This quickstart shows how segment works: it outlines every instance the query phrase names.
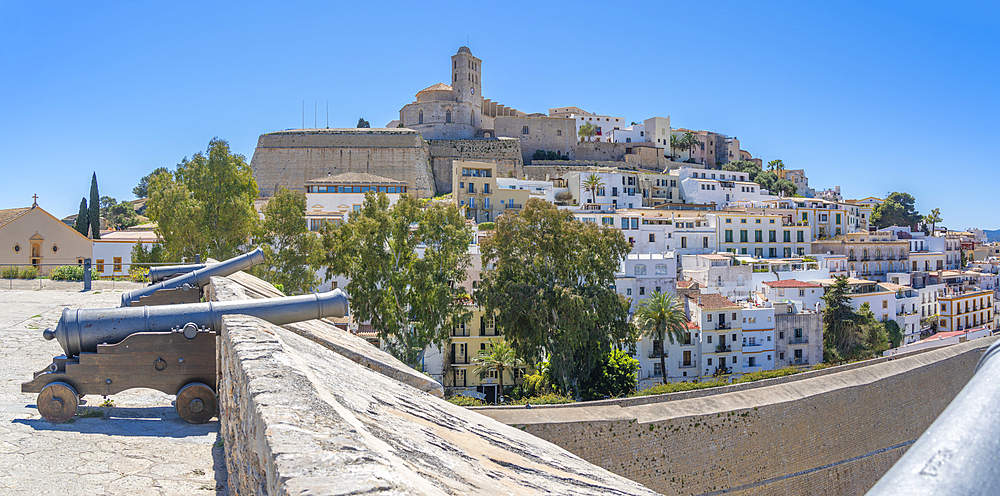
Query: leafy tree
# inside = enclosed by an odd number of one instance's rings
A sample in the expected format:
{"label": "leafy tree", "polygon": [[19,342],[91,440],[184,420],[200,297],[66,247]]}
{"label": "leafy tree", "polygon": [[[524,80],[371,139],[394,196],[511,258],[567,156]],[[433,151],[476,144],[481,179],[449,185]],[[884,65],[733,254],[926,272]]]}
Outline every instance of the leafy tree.
{"label": "leafy tree", "polygon": [[847,277],[837,276],[834,283],[823,297],[826,307],[823,311],[823,323],[824,353],[825,361],[853,360],[872,356],[888,349],[890,344],[890,337],[885,325],[877,320],[867,303],[862,304],[857,312],[852,310],[848,296]]}
{"label": "leafy tree", "polygon": [[285,293],[290,295],[307,293],[313,291],[320,281],[317,272],[323,262],[322,243],[319,237],[308,230],[305,219],[306,201],[305,194],[281,188],[276,195],[269,200],[263,211],[264,218],[254,237],[254,242],[264,250],[265,262],[254,269],[262,278],[276,285],[281,285]]}
{"label": "leafy tree", "polygon": [[611,349],[601,357],[600,363],[592,370],[588,377],[580,382],[580,397],[585,400],[596,400],[611,397],[619,397],[624,396],[636,390],[637,382],[636,372],[639,367],[639,362],[620,349]]}
{"label": "leafy tree", "polygon": [[[351,280],[345,289],[351,297],[351,305],[357,321],[370,321],[391,353],[409,366],[416,367],[425,348],[429,345],[440,346],[449,340],[449,330],[455,325],[468,319],[469,314],[460,298],[461,290],[456,284],[465,279],[470,259],[467,246],[472,242],[472,232],[454,203],[432,202],[425,211],[416,198],[404,194],[390,209],[388,197],[383,193],[368,193],[361,209],[351,213],[349,221],[339,226],[325,225],[322,232],[327,278],[337,275],[347,276]],[[418,244],[426,246],[421,255],[417,253]]]}
{"label": "leafy tree", "polygon": [[169,173],[168,169],[164,167],[158,167],[149,174],[141,178],[137,186],[133,188],[133,192],[136,198],[146,198],[149,196],[148,189],[150,181],[152,177],[161,173]]}
{"label": "leafy tree", "polygon": [[791,181],[787,179],[781,178],[774,182],[772,186],[774,190],[769,190],[773,194],[777,193],[783,196],[793,196],[797,192],[797,188],[795,184]]}
{"label": "leafy tree", "polygon": [[108,223],[109,228],[118,229],[126,229],[135,225],[139,222],[134,206],[131,202],[122,202],[111,206],[105,213],[105,217]]}
{"label": "leafy tree", "polygon": [[145,244],[138,240],[131,250],[131,264],[128,270],[132,276],[148,276],[149,266],[144,264],[160,264],[166,262],[163,246],[159,244],[154,244],[147,250]]}
{"label": "leafy tree", "polygon": [[[671,149],[686,150],[692,150],[695,146],[700,146],[701,142],[695,134],[687,130],[683,135],[679,135],[671,134],[670,139],[670,145]],[[672,150],[670,154],[673,154]]]}
{"label": "leafy tree", "polygon": [[890,347],[895,348],[901,345],[903,337],[902,331],[899,325],[896,321],[887,319],[881,323],[886,331]]}
{"label": "leafy tree", "polygon": [[87,236],[88,232],[89,222],[88,214],[89,215],[86,198],[81,198],[80,206],[77,217],[74,224],[74,229],[81,233],[83,236]]}
{"label": "leafy tree", "polygon": [[173,259],[193,258],[196,253],[221,260],[233,257],[246,247],[258,223],[258,215],[252,204],[258,193],[257,186],[244,156],[231,153],[227,141],[214,138],[209,143],[207,153],[197,152],[191,160],[183,159],[174,174],[160,173],[151,177],[148,189],[147,216],[157,223],[156,233],[163,239],[168,256]]}
{"label": "leafy tree", "polygon": [[370,122],[362,118],[359,118],[357,126],[357,128],[370,128]]}
{"label": "leafy tree", "polygon": [[923,219],[914,208],[915,198],[909,194],[904,192],[894,192],[889,194],[882,204],[876,205],[871,216],[871,221],[874,226],[879,229],[891,226],[903,226],[914,227]]}
{"label": "leafy tree", "polygon": [[495,312],[498,327],[519,356],[531,364],[548,354],[552,379],[566,391],[573,390],[579,394],[578,383],[581,378],[587,377],[609,348],[635,342],[635,331],[628,321],[628,301],[612,289],[614,274],[631,248],[620,231],[576,220],[570,212],[558,210],[553,204],[531,198],[518,215],[505,215],[498,218],[496,230],[482,244],[482,264],[494,267],[484,273],[476,298],[489,314]]}
{"label": "leafy tree", "polygon": [[748,179],[755,182],[756,176],[762,172],[761,167],[754,162],[745,160],[739,160],[726,163],[722,166],[722,170],[727,171],[740,172],[744,172],[748,174]]}
{"label": "leafy tree", "polygon": [[581,141],[591,141],[594,136],[595,136],[598,128],[591,123],[587,122],[580,126],[578,130],[578,134]]}
{"label": "leafy tree", "polygon": [[656,291],[647,298],[639,301],[633,316],[633,322],[640,334],[660,343],[659,356],[665,382],[667,368],[665,362],[665,346],[667,339],[671,342],[683,342],[685,338],[685,324],[688,320],[679,299],[672,293],[663,293]]}
{"label": "leafy tree", "polygon": [[92,239],[100,239],[100,197],[98,189],[98,185],[96,176],[96,172],[93,173],[90,194],[90,199],[88,215],[88,223],[89,223],[92,235]]}
{"label": "leafy tree", "polygon": [[600,177],[594,173],[590,173],[584,180],[582,185],[584,189],[591,192],[592,198],[594,203],[596,203],[596,194],[598,190],[604,186],[604,185]]}
{"label": "leafy tree", "polygon": [[504,371],[524,364],[517,356],[514,349],[502,339],[489,340],[489,346],[484,350],[480,350],[479,355],[472,360],[477,367],[472,371],[477,374],[480,379],[484,378],[489,371],[496,371],[497,373],[500,391],[504,390],[503,380],[504,376]]}
{"label": "leafy tree", "polygon": [[940,208],[936,208],[931,210],[931,214],[927,215],[923,219],[925,223],[931,223],[932,227],[930,233],[933,237],[936,226],[936,224],[942,222],[943,220],[940,214]]}

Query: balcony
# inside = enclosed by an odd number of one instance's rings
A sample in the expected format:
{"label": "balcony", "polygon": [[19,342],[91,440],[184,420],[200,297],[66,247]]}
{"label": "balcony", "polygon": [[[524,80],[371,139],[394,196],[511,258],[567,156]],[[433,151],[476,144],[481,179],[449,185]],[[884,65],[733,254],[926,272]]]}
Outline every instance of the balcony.
{"label": "balcony", "polygon": [[717,325],[716,329],[719,330],[727,330],[731,329],[731,325],[732,324],[723,322],[718,324]]}
{"label": "balcony", "polygon": [[677,362],[679,363],[678,367],[681,368],[694,368],[695,366],[694,362],[692,361],[682,361],[684,360]]}
{"label": "balcony", "polygon": [[506,204],[506,209],[514,209],[519,210],[523,208],[523,205],[521,204],[514,204],[510,203],[512,204]]}
{"label": "balcony", "polygon": [[726,353],[731,352],[731,346],[729,345],[721,345],[721,344],[716,346],[716,353]]}
{"label": "balcony", "polygon": [[449,362],[449,365],[468,365],[470,362],[468,356],[459,356],[458,358],[454,359]]}
{"label": "balcony", "polygon": [[753,347],[762,346],[763,343],[757,342],[751,342],[749,343],[744,343],[743,346],[744,348],[749,347]]}
{"label": "balcony", "polygon": [[713,373],[713,376],[717,376],[728,375],[733,373],[731,368],[723,366],[719,367],[717,367]]}
{"label": "balcony", "polygon": [[652,359],[653,358],[658,358],[662,355],[665,359],[669,356],[669,352],[664,350],[661,354],[661,350],[653,350],[648,353],[648,357]]}
{"label": "balcony", "polygon": [[789,344],[793,345],[796,344],[808,344],[809,341],[807,336],[803,336],[801,337],[793,337],[789,339]]}
{"label": "balcony", "polygon": [[793,366],[794,365],[808,365],[809,363],[807,359],[803,358],[797,358],[792,361]]}

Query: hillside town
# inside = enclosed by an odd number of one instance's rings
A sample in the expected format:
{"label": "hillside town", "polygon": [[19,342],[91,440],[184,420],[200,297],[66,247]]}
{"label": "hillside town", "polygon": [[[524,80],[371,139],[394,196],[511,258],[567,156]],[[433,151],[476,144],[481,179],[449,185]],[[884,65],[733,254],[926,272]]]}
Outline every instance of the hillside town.
{"label": "hillside town", "polygon": [[[883,198],[851,198],[852,185],[810,185],[806,170],[754,156],[734,135],[674,126],[669,117],[619,116],[589,112],[575,106],[555,107],[544,113],[527,113],[482,96],[483,62],[462,46],[449,62],[448,81],[421,89],[384,128],[370,128],[362,118],[357,128],[295,129],[262,134],[249,166],[259,194],[253,200],[254,213],[267,222],[269,204],[286,190],[303,196],[301,222],[310,237],[352,223],[374,195],[384,195],[390,208],[406,197],[419,197],[423,209],[442,204],[455,207],[472,235],[465,254],[470,262],[456,285],[465,319],[446,330],[448,340],[423,345],[418,368],[442,384],[448,393],[499,402],[508,394],[500,388],[519,385],[535,371],[525,362],[484,370],[477,358],[504,340],[504,323],[475,294],[492,264],[483,262],[483,245],[494,236],[503,219],[520,215],[531,202],[544,202],[573,220],[619,234],[627,245],[610,286],[627,304],[628,321],[634,321],[644,302],[655,295],[672,294],[684,318],[676,337],[645,332],[620,349],[636,360],[635,390],[668,383],[738,380],[747,374],[789,368],[807,370],[827,362],[824,314],[831,292],[838,292],[855,315],[871,315],[889,334],[889,345],[875,351],[887,355],[990,336],[1000,325],[1000,243],[989,241],[987,232],[976,228],[948,229],[937,210],[921,217],[908,193],[894,192]],[[145,217],[146,198],[124,203],[136,211],[136,224],[114,229],[103,215],[91,229],[74,227],[86,212],[61,219],[43,209],[44,197],[27,207],[0,211],[0,236],[10,247],[0,259],[0,264],[34,266],[44,276],[55,266],[92,264],[99,278],[128,277],[141,262],[132,258],[165,243],[164,223]],[[352,315],[337,324],[381,348],[392,346],[377,322]],[[316,284],[305,284],[307,291],[349,287],[351,276],[314,267]],[[422,257],[426,243],[415,247]]]}

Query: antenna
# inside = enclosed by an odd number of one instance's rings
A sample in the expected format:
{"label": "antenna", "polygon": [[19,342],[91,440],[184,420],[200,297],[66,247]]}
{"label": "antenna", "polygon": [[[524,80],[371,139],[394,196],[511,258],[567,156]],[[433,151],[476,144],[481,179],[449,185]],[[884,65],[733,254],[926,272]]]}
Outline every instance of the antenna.
{"label": "antenna", "polygon": [[302,102],[302,124],[301,128],[303,129],[305,128],[304,121],[304,99]]}
{"label": "antenna", "polygon": [[317,118],[318,106],[318,100],[314,100],[314,129],[319,127],[318,126],[317,122],[318,116]]}
{"label": "antenna", "polygon": [[330,101],[326,100],[326,118],[327,116],[326,123],[326,128],[329,129],[329,102]]}

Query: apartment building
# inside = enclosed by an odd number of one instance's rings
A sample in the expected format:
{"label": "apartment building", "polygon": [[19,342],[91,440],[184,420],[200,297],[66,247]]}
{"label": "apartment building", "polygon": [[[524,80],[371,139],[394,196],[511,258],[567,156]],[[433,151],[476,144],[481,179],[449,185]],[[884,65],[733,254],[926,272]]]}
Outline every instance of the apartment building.
{"label": "apartment building", "polygon": [[791,302],[773,302],[775,318],[775,368],[780,368],[792,366],[803,368],[807,368],[823,362],[823,333],[822,314],[811,309],[805,309],[801,306]]}
{"label": "apartment building", "polygon": [[692,322],[697,323],[701,330],[701,338],[696,348],[700,348],[700,361],[688,359],[687,352],[682,350],[679,365],[695,368],[690,372],[695,373],[702,379],[725,378],[733,374],[742,375],[742,307],[718,294],[700,294],[687,297],[689,316]]}
{"label": "apartment building", "polygon": [[646,298],[654,292],[664,292],[675,293],[677,280],[677,266],[674,252],[666,253],[634,253],[627,255],[615,277],[615,291],[633,300],[630,312],[634,311],[638,302]]}
{"label": "apartment building", "polygon": [[885,282],[888,274],[893,272],[906,273],[910,272],[909,255],[909,239],[898,239],[896,232],[886,230],[871,232],[856,232],[837,239],[815,241],[811,243],[813,253],[826,253],[847,255],[848,261],[848,269],[854,276]]}
{"label": "apartment building", "polygon": [[581,125],[588,123],[596,127],[596,133],[592,140],[595,141],[608,141],[610,137],[607,135],[610,131],[626,127],[629,123],[622,117],[616,117],[591,113],[577,107],[549,108],[549,117],[564,118],[574,120],[577,134]]}
{"label": "apartment building", "polygon": [[754,213],[745,209],[730,208],[716,214],[716,220],[718,244],[718,251],[757,258],[786,258],[805,255],[810,248],[810,239],[809,227],[793,221],[789,217],[776,214]]}
{"label": "apartment building", "polygon": [[373,192],[385,193],[392,206],[407,189],[407,182],[361,172],[349,172],[310,180],[304,184],[307,207],[305,213],[306,222],[310,230],[317,231],[323,224],[328,222],[338,225],[348,220],[351,212],[362,209],[366,193]]}
{"label": "apartment building", "polygon": [[[642,195],[638,183],[639,173],[632,171],[626,171],[610,168],[595,168],[589,171],[573,171],[566,174],[562,177],[573,196],[578,199],[581,206],[586,203],[609,205],[613,208],[634,208],[642,206]],[[595,192],[585,189],[584,184],[590,175],[596,175],[600,180],[600,186]]]}
{"label": "apartment building", "polygon": [[734,202],[743,202],[758,203],[775,198],[770,195],[756,183],[750,181],[747,173],[698,169],[685,167],[675,170],[682,200],[688,203],[705,204],[714,203],[719,210]]}
{"label": "apartment building", "polygon": [[782,215],[797,223],[812,227],[811,240],[820,240],[843,235],[852,232],[867,230],[861,228],[861,207],[845,203],[841,203],[817,198],[787,198],[766,200],[762,205],[766,212]]}
{"label": "apartment building", "polygon": [[770,370],[774,368],[776,352],[775,329],[775,314],[773,306],[749,303],[742,303],[742,346],[741,369],[743,374],[765,370]]}
{"label": "apartment building", "polygon": [[784,279],[786,280],[769,281],[762,283],[762,291],[758,294],[761,300],[774,303],[781,302],[796,302],[800,308],[817,310],[821,306],[824,293],[822,285],[812,282],[802,281],[794,279]]}
{"label": "apartment building", "polygon": [[530,197],[531,191],[524,189],[502,189],[498,187],[496,175],[496,164],[483,162],[463,161],[455,160],[453,164],[453,191],[454,201],[465,213],[466,218],[476,223],[489,222],[494,222],[498,216],[508,211],[519,212]]}
{"label": "apartment building", "polygon": [[702,254],[700,255],[685,255],[681,257],[682,265],[681,272],[683,279],[697,282],[703,293],[710,293],[719,294],[738,301],[748,299],[752,290],[752,268],[748,265],[736,263],[732,254]]}
{"label": "apartment building", "polygon": [[955,291],[946,289],[938,294],[939,314],[939,330],[944,331],[952,331],[965,330],[984,325],[992,327],[994,320],[994,291],[984,289],[964,291]]}
{"label": "apartment building", "polygon": [[[700,164],[712,168],[719,167],[724,164],[741,159],[740,141],[736,138],[709,131],[679,128],[672,130],[672,134],[682,136],[690,131],[699,141],[698,145],[688,149],[675,149],[671,152],[675,160],[679,162],[688,162]],[[669,149],[669,135],[665,141]]]}

